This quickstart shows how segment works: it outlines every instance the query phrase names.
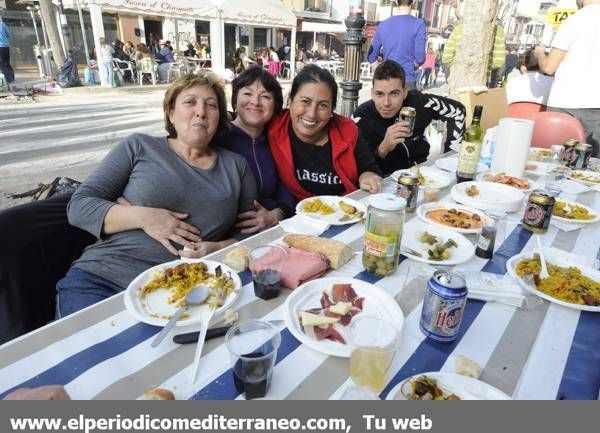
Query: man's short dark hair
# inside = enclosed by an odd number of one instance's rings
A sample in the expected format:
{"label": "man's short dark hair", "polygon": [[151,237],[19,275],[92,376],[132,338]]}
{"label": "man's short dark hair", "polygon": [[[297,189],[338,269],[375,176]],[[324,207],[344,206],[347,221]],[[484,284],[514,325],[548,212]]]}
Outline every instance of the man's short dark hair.
{"label": "man's short dark hair", "polygon": [[398,0],[397,4],[399,5],[397,6],[411,6],[414,1],[415,0]]}
{"label": "man's short dark hair", "polygon": [[400,64],[392,60],[385,60],[378,65],[374,72],[373,77],[373,83],[377,80],[381,80],[400,79],[403,88],[406,84],[406,77],[405,72]]}

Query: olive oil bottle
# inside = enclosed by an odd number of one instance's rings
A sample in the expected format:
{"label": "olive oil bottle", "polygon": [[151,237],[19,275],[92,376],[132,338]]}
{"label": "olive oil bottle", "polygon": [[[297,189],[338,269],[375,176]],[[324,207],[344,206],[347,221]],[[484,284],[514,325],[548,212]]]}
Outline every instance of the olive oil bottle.
{"label": "olive oil bottle", "polygon": [[458,183],[473,180],[476,174],[479,161],[481,155],[484,132],[480,125],[483,107],[477,104],[474,109],[473,117],[471,125],[465,131],[463,140],[460,146],[456,176]]}

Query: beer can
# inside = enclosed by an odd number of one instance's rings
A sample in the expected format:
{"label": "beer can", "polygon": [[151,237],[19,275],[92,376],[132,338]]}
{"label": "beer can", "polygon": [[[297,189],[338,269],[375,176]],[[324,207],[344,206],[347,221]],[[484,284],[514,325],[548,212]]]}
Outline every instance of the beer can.
{"label": "beer can", "polygon": [[569,166],[571,163],[573,157],[575,145],[579,144],[579,141],[574,139],[569,139],[564,142],[563,146],[563,150],[560,156],[560,159],[563,164]]}
{"label": "beer can", "polygon": [[588,162],[592,152],[592,144],[578,143],[574,148],[573,152],[573,156],[571,161],[570,168],[582,170],[587,168]]}
{"label": "beer can", "polygon": [[416,118],[416,109],[412,107],[402,107],[399,113],[399,119],[403,121],[407,121],[409,124],[410,136],[412,136],[414,131],[414,127]]}
{"label": "beer can", "polygon": [[534,190],[529,196],[525,210],[522,223],[524,228],[538,234],[542,234],[547,231],[555,202],[555,198],[549,191],[543,190]]}
{"label": "beer can", "polygon": [[398,192],[397,194],[405,199],[407,204],[406,207],[406,212],[414,212],[417,206],[417,202],[419,187],[419,180],[418,176],[410,172],[402,172],[398,179]]}
{"label": "beer can", "polygon": [[468,292],[464,278],[457,274],[449,271],[441,271],[437,270],[427,282],[427,288],[423,304],[420,322],[420,329],[427,337],[440,342],[452,342],[457,338],[466,302]]}

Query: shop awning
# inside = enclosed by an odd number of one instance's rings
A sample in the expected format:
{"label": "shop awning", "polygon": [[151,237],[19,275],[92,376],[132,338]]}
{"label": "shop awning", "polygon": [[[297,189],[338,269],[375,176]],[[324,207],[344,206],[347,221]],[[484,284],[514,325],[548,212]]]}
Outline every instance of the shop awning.
{"label": "shop awning", "polygon": [[341,23],[340,24],[332,23],[320,23],[318,22],[302,21],[301,31],[306,32],[331,33],[346,33],[347,30],[345,24]]}
{"label": "shop awning", "polygon": [[[186,16],[198,18],[210,19],[218,17],[218,11],[216,6],[209,1],[189,0],[162,0],[158,1],[154,0],[79,0],[79,5],[86,8],[90,4],[94,4],[118,11],[126,11],[146,13],[154,13],[167,16]],[[63,0],[64,7],[76,9],[76,5],[75,0]]]}
{"label": "shop awning", "polygon": [[279,0],[213,0],[221,12],[222,19],[226,22],[241,24],[246,25],[271,27],[290,28],[296,28],[297,19],[294,13]]}

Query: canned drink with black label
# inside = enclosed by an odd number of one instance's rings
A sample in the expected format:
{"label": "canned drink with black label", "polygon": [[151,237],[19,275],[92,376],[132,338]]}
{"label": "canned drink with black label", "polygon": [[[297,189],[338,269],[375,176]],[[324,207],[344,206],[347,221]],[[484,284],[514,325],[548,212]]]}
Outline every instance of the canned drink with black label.
{"label": "canned drink with black label", "polygon": [[547,231],[555,202],[554,196],[549,192],[545,190],[535,190],[530,194],[523,218],[523,227],[526,229],[538,234],[542,234]]}
{"label": "canned drink with black label", "polygon": [[423,304],[420,322],[420,329],[427,337],[442,342],[452,342],[457,338],[459,331],[467,298],[468,291],[466,285],[465,279],[459,275],[455,273],[447,271],[436,271],[427,283],[427,288]]}
{"label": "canned drink with black label", "polygon": [[560,156],[560,159],[562,163],[568,166],[571,164],[573,157],[575,147],[580,141],[573,139],[567,139],[563,145],[563,150]]}
{"label": "canned drink with black label", "polygon": [[592,145],[583,143],[579,143],[574,147],[572,161],[570,167],[575,169],[582,170],[587,168],[588,162],[591,155],[592,149]]}
{"label": "canned drink with black label", "polygon": [[414,131],[414,127],[416,118],[416,109],[412,107],[402,107],[399,113],[399,120],[406,121],[409,123],[410,136],[412,136]]}
{"label": "canned drink with black label", "polygon": [[407,203],[406,212],[414,212],[417,206],[417,202],[419,187],[419,180],[418,176],[409,172],[405,172],[400,175],[398,179],[398,192],[397,194],[405,199]]}

